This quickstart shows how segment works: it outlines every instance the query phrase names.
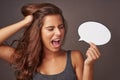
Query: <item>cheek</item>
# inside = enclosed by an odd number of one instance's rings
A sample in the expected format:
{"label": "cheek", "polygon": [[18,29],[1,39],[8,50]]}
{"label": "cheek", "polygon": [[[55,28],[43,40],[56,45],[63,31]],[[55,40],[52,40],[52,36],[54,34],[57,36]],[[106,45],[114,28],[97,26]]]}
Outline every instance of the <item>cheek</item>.
{"label": "cheek", "polygon": [[66,34],[66,31],[64,29],[62,32],[63,38]]}
{"label": "cheek", "polygon": [[50,42],[52,37],[52,33],[49,32],[45,30],[43,30],[41,31],[41,35],[42,41],[45,42],[43,43]]}
{"label": "cheek", "polygon": [[62,40],[64,41],[66,37],[66,31],[65,30],[63,31]]}

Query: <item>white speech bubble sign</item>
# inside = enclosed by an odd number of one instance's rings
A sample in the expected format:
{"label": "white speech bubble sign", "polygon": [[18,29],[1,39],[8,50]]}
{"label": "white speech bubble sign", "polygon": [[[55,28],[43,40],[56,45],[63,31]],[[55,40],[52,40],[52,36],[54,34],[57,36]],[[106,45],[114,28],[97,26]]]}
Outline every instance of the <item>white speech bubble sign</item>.
{"label": "white speech bubble sign", "polygon": [[79,41],[84,41],[88,43],[91,42],[97,45],[103,45],[109,42],[111,38],[111,34],[108,28],[102,24],[97,22],[91,21],[87,21],[89,22],[85,22],[80,25],[78,29],[78,33],[80,37]]}

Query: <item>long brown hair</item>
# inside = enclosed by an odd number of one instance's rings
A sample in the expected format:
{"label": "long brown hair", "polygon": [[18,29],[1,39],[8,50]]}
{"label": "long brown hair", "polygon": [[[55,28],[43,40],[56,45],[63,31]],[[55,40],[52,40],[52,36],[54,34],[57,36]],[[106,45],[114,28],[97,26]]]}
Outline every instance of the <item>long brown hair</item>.
{"label": "long brown hair", "polygon": [[28,4],[22,7],[21,10],[23,15],[25,16],[29,15],[33,15],[33,19],[34,17],[32,24],[26,28],[24,33],[22,37],[19,41],[18,45],[15,51],[15,54],[13,56],[13,61],[14,61],[13,63],[17,71],[17,80],[32,80],[33,78],[33,74],[36,70],[39,65],[41,64],[42,60],[42,47],[43,43],[42,45],[41,34],[40,35],[41,31],[41,28],[43,24],[43,18],[47,15],[52,15],[57,14],[61,15],[61,16],[63,20],[64,25],[65,23],[65,22],[64,18],[62,14],[62,12],[59,8],[52,4],[48,3],[40,3],[42,4],[36,3],[31,3],[33,4]]}

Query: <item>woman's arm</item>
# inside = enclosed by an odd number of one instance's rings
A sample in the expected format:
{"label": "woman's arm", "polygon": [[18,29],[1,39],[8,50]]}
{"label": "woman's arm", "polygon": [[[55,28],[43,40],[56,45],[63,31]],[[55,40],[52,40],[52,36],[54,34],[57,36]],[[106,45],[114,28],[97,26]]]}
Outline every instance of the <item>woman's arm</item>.
{"label": "woman's arm", "polygon": [[81,52],[79,51],[74,51],[72,55],[72,62],[75,69],[77,80],[93,80],[93,70],[95,61],[100,57],[100,53],[97,47],[92,43],[90,43],[90,48],[88,49],[86,54],[87,58],[84,60]]}
{"label": "woman's arm", "polygon": [[31,15],[24,18],[24,19],[14,24],[8,26],[1,29],[0,30],[0,45],[7,39],[18,31],[23,28],[27,25],[29,25],[29,24],[32,20],[32,16]]}
{"label": "woman's arm", "polygon": [[13,62],[11,58],[12,58],[12,54],[14,53],[15,49],[12,47],[5,45],[1,45],[0,48],[0,58],[10,63],[12,63]]}
{"label": "woman's arm", "polygon": [[82,53],[79,51],[72,51],[72,56],[71,54],[72,59],[72,63],[76,73],[77,80],[82,80],[83,76],[83,71],[84,63],[84,59]]}
{"label": "woman's arm", "polygon": [[92,43],[90,43],[90,48],[88,49],[86,54],[87,58],[84,63],[83,74],[83,80],[93,80],[93,77],[94,73],[93,75],[94,65],[95,61],[100,57],[100,53],[97,47]]}
{"label": "woman's arm", "polygon": [[14,24],[8,26],[1,29],[0,30],[0,58],[5,60],[9,62],[12,62],[11,59],[12,54],[14,53],[15,49],[9,46],[3,45],[3,42],[14,34],[21,29],[29,25],[32,21],[33,17],[31,15],[24,18],[24,19]]}

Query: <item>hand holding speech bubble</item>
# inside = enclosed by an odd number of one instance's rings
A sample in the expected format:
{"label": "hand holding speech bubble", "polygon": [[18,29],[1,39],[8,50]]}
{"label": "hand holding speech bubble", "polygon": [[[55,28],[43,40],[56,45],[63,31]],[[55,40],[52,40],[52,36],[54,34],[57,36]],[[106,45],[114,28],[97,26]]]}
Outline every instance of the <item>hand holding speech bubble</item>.
{"label": "hand holding speech bubble", "polygon": [[97,22],[89,21],[87,22],[86,22],[80,25],[78,29],[78,33],[80,37],[79,41],[83,41],[88,42],[86,43],[92,42],[97,45],[103,45],[109,42],[111,38],[111,34],[108,28],[103,25],[103,24]]}

